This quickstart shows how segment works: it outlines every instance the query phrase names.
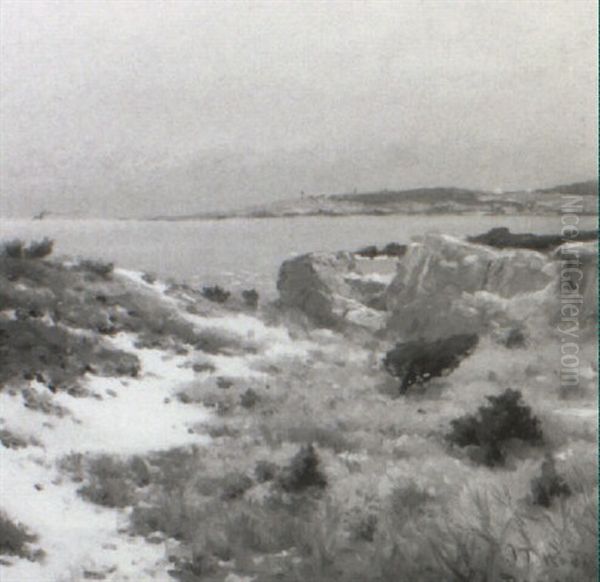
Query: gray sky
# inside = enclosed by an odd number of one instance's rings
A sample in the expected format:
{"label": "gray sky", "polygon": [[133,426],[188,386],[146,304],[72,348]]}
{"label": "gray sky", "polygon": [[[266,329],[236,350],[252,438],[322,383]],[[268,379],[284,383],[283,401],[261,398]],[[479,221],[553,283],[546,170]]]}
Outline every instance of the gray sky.
{"label": "gray sky", "polygon": [[26,215],[43,208],[108,216],[179,213],[237,207],[307,194],[439,185],[516,189],[587,179],[596,175],[597,85],[597,17],[595,0],[369,1],[220,2],[175,0],[61,1],[1,0],[1,164],[0,215]]}

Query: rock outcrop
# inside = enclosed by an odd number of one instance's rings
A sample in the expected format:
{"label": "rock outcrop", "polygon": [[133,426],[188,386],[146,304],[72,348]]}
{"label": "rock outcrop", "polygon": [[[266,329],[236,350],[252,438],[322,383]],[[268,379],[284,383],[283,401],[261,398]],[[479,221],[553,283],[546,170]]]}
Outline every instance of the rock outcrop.
{"label": "rock outcrop", "polygon": [[[430,235],[410,245],[404,258],[398,264],[398,273],[386,291],[387,308],[390,314],[388,328],[400,334],[403,339],[434,339],[457,333],[476,333],[527,326],[537,330],[554,322],[559,314],[561,262],[554,256],[530,250],[516,249],[495,249],[442,235]],[[581,260],[582,269],[594,272],[593,243],[583,243],[577,247],[588,262]],[[596,310],[595,301],[588,299],[588,308]],[[591,277],[585,276],[589,288]],[[593,293],[593,288],[586,293]]]}
{"label": "rock outcrop", "polygon": [[[469,242],[481,244],[497,248],[515,248],[542,251],[552,250],[565,243],[565,238],[560,235],[539,235],[528,233],[511,233],[509,229],[505,227],[498,227],[490,230],[486,233],[477,236],[467,237]],[[586,242],[597,240],[598,236],[597,231],[581,231],[577,237],[579,241]]]}
{"label": "rock outcrop", "polygon": [[387,285],[373,277],[363,276],[358,269],[357,263],[353,255],[347,252],[341,252],[333,254],[316,253],[299,256],[284,262],[280,268],[277,286],[283,307],[301,310],[316,326],[337,329],[341,329],[350,324],[377,330],[385,324],[385,313],[376,308],[383,305],[383,293]]}
{"label": "rock outcrop", "polygon": [[[502,344],[517,334],[525,340],[556,326],[561,317],[561,304],[569,293],[581,295],[577,314],[581,327],[594,322],[596,315],[596,242],[565,243],[550,253],[523,248],[501,248],[470,242],[444,235],[427,235],[408,245],[404,256],[371,259],[344,252],[333,254],[319,253],[304,255],[286,261],[280,268],[278,287],[282,306],[303,312],[316,326],[337,329],[355,325],[371,330],[385,330],[390,339],[431,341],[457,334],[490,334]],[[549,239],[542,239],[544,249]]]}

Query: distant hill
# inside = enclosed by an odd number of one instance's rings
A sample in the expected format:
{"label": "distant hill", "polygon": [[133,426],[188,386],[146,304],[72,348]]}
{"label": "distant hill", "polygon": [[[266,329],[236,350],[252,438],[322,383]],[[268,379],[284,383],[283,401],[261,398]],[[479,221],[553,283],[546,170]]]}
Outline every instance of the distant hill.
{"label": "distant hill", "polygon": [[387,190],[370,193],[346,194],[328,196],[330,200],[340,200],[356,202],[373,205],[383,205],[409,201],[413,202],[433,204],[445,201],[451,201],[465,203],[475,203],[479,201],[478,192],[471,190],[448,187],[436,187],[432,188],[424,188],[396,191],[391,191]]}
{"label": "distant hill", "polygon": [[570,194],[582,196],[598,196],[598,180],[592,180],[588,181],[556,186],[549,188],[536,190],[536,192],[543,193],[555,193]]}
{"label": "distant hill", "polygon": [[553,215],[560,212],[561,198],[565,193],[586,196],[582,214],[597,214],[598,180],[583,182],[536,190],[505,192],[504,193],[448,187],[421,188],[404,190],[383,190],[367,193],[350,193],[308,196],[297,199],[285,200],[238,210],[226,212],[195,213],[182,216],[156,216],[153,220],[200,220],[238,218],[265,218],[315,216],[390,215],[462,214],[481,213],[492,215],[539,214]]}

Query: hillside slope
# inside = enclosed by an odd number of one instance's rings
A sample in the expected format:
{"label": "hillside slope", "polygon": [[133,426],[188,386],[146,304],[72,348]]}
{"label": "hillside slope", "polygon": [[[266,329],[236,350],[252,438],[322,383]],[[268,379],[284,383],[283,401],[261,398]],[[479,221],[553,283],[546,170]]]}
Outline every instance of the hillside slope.
{"label": "hillside slope", "polygon": [[[281,265],[278,302],[264,305],[252,292],[239,297],[223,289],[164,284],[153,277],[96,262],[50,259],[50,243],[4,245],[0,254],[0,577],[3,582],[67,582],[75,580],[216,582],[285,581],[498,580],[513,576],[533,582],[544,582],[552,576],[585,582],[597,579],[597,452],[595,244],[551,246],[544,237],[544,251],[502,247],[433,234],[410,243],[356,253],[308,254]],[[560,257],[578,252],[586,281],[568,280],[568,288],[586,298],[578,324],[578,383],[565,385],[559,354],[564,336],[558,303]],[[531,235],[510,238],[511,245],[531,245]]]}

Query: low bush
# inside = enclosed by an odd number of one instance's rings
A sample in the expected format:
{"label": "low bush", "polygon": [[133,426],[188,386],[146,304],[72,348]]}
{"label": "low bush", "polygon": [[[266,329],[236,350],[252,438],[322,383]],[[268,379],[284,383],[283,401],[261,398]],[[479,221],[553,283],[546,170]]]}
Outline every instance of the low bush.
{"label": "low bush", "polygon": [[445,437],[449,442],[460,447],[475,446],[477,449],[475,458],[484,464],[490,466],[500,465],[504,463],[506,454],[505,446],[510,439],[518,439],[533,444],[541,443],[543,436],[539,419],[533,415],[530,407],[522,402],[522,396],[520,391],[508,389],[498,396],[487,396],[490,405],[480,407],[475,415],[469,414],[451,421],[451,432]]}
{"label": "low bush", "polygon": [[152,285],[156,282],[157,278],[154,274],[150,273],[143,273],[142,276],[142,280],[147,283],[147,284]]}
{"label": "low bush", "polygon": [[201,294],[207,299],[213,302],[220,303],[224,303],[228,300],[230,296],[230,292],[217,285],[213,286],[207,286],[203,287]]}
{"label": "low bush", "polygon": [[379,520],[376,513],[369,512],[365,513],[357,510],[354,515],[352,515],[348,521],[348,528],[351,539],[355,541],[364,542],[373,542],[377,531]]}
{"label": "low bush", "polygon": [[28,446],[28,442],[22,437],[17,435],[6,429],[0,429],[0,443],[5,447],[11,449],[17,449],[24,448]]}
{"label": "low bush", "polygon": [[44,258],[48,256],[52,253],[53,249],[54,241],[48,238],[44,238],[43,240],[39,241],[32,241],[27,248],[26,247],[23,251],[24,258],[31,259],[39,259]]}
{"label": "low bush", "polygon": [[377,246],[373,245],[369,245],[360,249],[355,252],[356,255],[363,257],[372,259],[379,255],[379,250]]}
{"label": "low bush", "polygon": [[432,341],[417,340],[398,344],[386,354],[383,363],[386,370],[393,376],[401,379],[400,393],[404,395],[410,386],[416,383],[422,383],[432,378],[441,376],[448,373],[456,368],[464,358],[471,354],[477,345],[479,337],[475,334],[459,334]]}
{"label": "low bush", "polygon": [[319,426],[308,420],[296,425],[287,426],[276,433],[279,440],[284,440],[290,442],[304,445],[309,444],[316,444],[320,447],[330,449],[337,453],[355,450],[356,444],[350,440],[342,430],[336,427]]}
{"label": "low bush", "polygon": [[427,504],[433,500],[432,496],[415,483],[411,482],[407,484],[395,486],[390,495],[390,508],[391,516],[396,520],[398,524],[403,524],[410,519],[422,514]]}
{"label": "low bush", "polygon": [[276,464],[269,461],[262,460],[257,462],[254,471],[255,477],[258,483],[263,483],[274,480],[276,476],[279,468]]}
{"label": "low bush", "polygon": [[533,504],[548,508],[551,506],[555,498],[571,496],[571,489],[562,476],[558,474],[553,456],[551,454],[547,454],[541,466],[541,474],[531,481],[531,492]]}
{"label": "low bush", "polygon": [[13,522],[9,517],[0,512],[0,555],[12,555],[27,558],[31,556],[31,552],[27,549],[27,544],[34,542],[37,538],[28,532],[23,525]]}
{"label": "low bush", "polygon": [[13,259],[18,259],[23,258],[24,252],[24,243],[20,240],[16,239],[11,241],[6,241],[2,246],[2,256]]}
{"label": "low bush", "polygon": [[105,262],[97,260],[92,260],[86,259],[79,262],[79,267],[84,270],[102,279],[110,279],[111,276],[114,270],[114,264],[110,262]]}
{"label": "low bush", "polygon": [[254,289],[242,290],[242,298],[246,306],[253,309],[257,308],[259,299],[259,293]]}
{"label": "low bush", "polygon": [[254,484],[251,478],[244,474],[237,472],[226,474],[222,482],[221,499],[228,501],[242,497],[247,490],[251,488]]}
{"label": "low bush", "polygon": [[32,241],[27,247],[22,240],[17,239],[3,243],[0,251],[0,255],[12,259],[39,259],[47,257],[52,253],[54,243],[50,238],[45,238],[40,241]]}
{"label": "low bush", "polygon": [[286,492],[301,492],[310,488],[322,489],[326,487],[327,483],[327,479],[320,467],[320,459],[313,445],[311,445],[301,447],[297,454],[292,458],[288,466],[283,468],[277,480],[278,485]]}
{"label": "low bush", "polygon": [[260,397],[254,389],[248,388],[240,397],[240,402],[241,406],[247,409],[254,408],[259,401],[260,401]]}
{"label": "low bush", "polygon": [[93,503],[107,507],[125,507],[131,505],[135,499],[134,492],[135,487],[128,467],[126,463],[106,455],[103,455],[91,461],[88,468],[89,482],[77,491],[80,495]]}

